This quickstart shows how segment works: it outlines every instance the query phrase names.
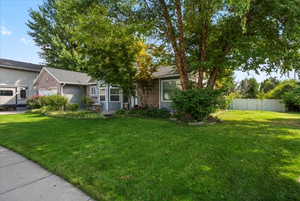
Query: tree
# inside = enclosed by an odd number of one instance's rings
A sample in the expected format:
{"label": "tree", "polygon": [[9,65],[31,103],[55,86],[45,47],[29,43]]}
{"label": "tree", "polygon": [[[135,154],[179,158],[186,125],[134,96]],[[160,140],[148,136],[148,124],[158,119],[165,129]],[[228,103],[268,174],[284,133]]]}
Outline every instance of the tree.
{"label": "tree", "polygon": [[61,1],[49,0],[39,7],[39,11],[32,11],[30,13],[32,20],[27,23],[32,31],[30,33],[38,44],[42,49],[42,55],[46,60],[47,64],[54,67],[63,68],[85,72],[92,76],[95,80],[104,80],[106,83],[119,85],[127,95],[132,94],[135,75],[137,70],[135,64],[136,60],[136,56],[140,48],[137,44],[137,38],[133,33],[130,27],[123,23],[114,21],[109,15],[107,8],[102,5],[99,1],[91,0],[84,1],[78,0],[67,0]]}
{"label": "tree", "polygon": [[59,66],[72,66],[77,63],[81,67],[82,57],[78,51],[78,45],[69,34],[76,25],[73,20],[78,13],[84,15],[92,4],[105,7],[107,11],[107,15],[113,24],[126,25],[135,36],[144,37],[149,41],[155,41],[159,44],[164,44],[168,51],[172,54],[173,62],[179,74],[183,90],[191,88],[190,81],[192,75],[197,77],[197,88],[214,88],[218,80],[228,76],[228,72],[233,71],[239,68],[245,71],[251,70],[268,72],[277,71],[284,73],[294,69],[299,70],[299,42],[300,7],[295,0],[243,0],[205,0],[201,1],[195,0],[129,0],[125,1],[113,0],[74,0],[56,1],[64,5],[67,12],[63,14],[57,13],[56,5],[55,0],[48,0],[45,5],[36,12],[32,12],[32,20],[29,24],[36,42],[42,47],[42,54],[48,63]]}
{"label": "tree", "polygon": [[70,14],[65,16],[59,15],[58,10],[59,5],[57,0],[47,0],[36,10],[30,10],[29,14],[31,19],[26,23],[30,30],[29,34],[33,39],[36,44],[41,48],[40,56],[46,61],[46,65],[53,67],[60,68],[68,69],[78,71],[82,71],[80,64],[81,60],[80,56],[77,50],[76,51],[77,44],[71,40],[72,36],[69,29],[72,29],[72,18],[68,17],[72,14],[82,12],[90,5],[87,0],[85,3],[81,3],[76,6]]}
{"label": "tree", "polygon": [[80,14],[76,16],[76,23],[72,32],[72,41],[76,42],[77,46],[76,51],[78,51],[82,57],[82,67],[87,73],[97,80],[102,80],[110,84],[118,84],[126,95],[132,95],[134,87],[134,77],[135,79],[137,69],[135,64],[136,62],[136,57],[140,49],[137,38],[132,33],[129,27],[122,23],[114,23],[113,20],[108,17],[106,8],[100,5],[94,5],[89,8],[85,14]]}
{"label": "tree", "polygon": [[269,79],[265,79],[260,85],[260,92],[265,93],[267,93],[276,87],[280,82],[278,79],[274,78],[267,78]]}
{"label": "tree", "polygon": [[[139,31],[166,44],[173,54],[174,62],[180,75],[182,87],[185,90],[191,87],[188,83],[190,73],[198,75],[198,88],[207,87],[214,88],[217,80],[221,79],[228,70],[234,70],[238,68],[245,70],[260,70],[268,72],[279,70],[286,72],[292,69],[299,68],[299,32],[298,30],[300,19],[299,15],[300,7],[294,0],[283,1],[279,0],[244,1],[236,0],[205,0],[201,1],[193,0],[172,0],[168,1],[164,0],[146,0],[144,1],[127,1],[123,4],[130,2],[131,7],[120,4],[119,8],[113,0],[109,6],[118,8],[111,9],[113,14],[122,16],[120,20],[140,26]],[[129,8],[125,13],[122,9],[124,7]],[[135,6],[132,6],[133,2],[137,2]]]}
{"label": "tree", "polygon": [[285,80],[279,84],[272,90],[268,92],[265,96],[266,98],[273,99],[281,99],[285,93],[286,93],[293,90],[294,89],[300,86],[300,84],[296,82],[298,81],[292,80]]}
{"label": "tree", "polygon": [[138,44],[140,48],[140,50],[137,55],[136,63],[138,70],[138,71],[135,77],[135,80],[137,83],[139,91],[140,102],[142,106],[147,105],[146,101],[145,103],[146,98],[145,98],[148,93],[152,90],[153,90],[153,83],[152,81],[153,77],[153,73],[156,72],[158,67],[167,66],[169,63],[168,59],[168,55],[165,50],[163,46],[149,45],[142,41],[138,42]]}
{"label": "tree", "polygon": [[259,90],[259,85],[255,78],[249,78],[251,79],[246,79],[242,80],[239,87],[240,91],[243,96],[243,98],[257,98]]}

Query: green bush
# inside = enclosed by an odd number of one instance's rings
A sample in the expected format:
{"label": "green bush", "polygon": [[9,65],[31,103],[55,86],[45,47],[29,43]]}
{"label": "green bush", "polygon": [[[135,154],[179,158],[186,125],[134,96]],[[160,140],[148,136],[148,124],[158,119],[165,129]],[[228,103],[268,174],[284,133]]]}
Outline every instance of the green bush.
{"label": "green bush", "polygon": [[58,95],[53,95],[49,96],[44,96],[42,99],[42,101],[43,105],[48,106],[49,106],[55,110],[63,110],[65,109],[68,102],[68,99],[66,97]]}
{"label": "green bush", "polygon": [[218,90],[206,89],[201,89],[195,88],[197,89],[192,89],[184,91],[179,91],[181,90],[176,91],[172,99],[173,101],[172,106],[176,111],[178,118],[185,121],[193,121],[191,120],[201,121],[207,119],[211,113],[215,112],[219,108],[224,104],[224,98],[222,95],[222,91]]}
{"label": "green bush", "polygon": [[287,92],[282,96],[283,100],[283,101],[286,105],[289,111],[295,111],[299,112],[300,110],[300,87],[294,89],[289,92]]}
{"label": "green bush", "polygon": [[36,109],[41,108],[45,106],[47,106],[51,107],[52,110],[64,110],[68,102],[68,100],[66,97],[58,95],[52,95],[50,96],[35,96],[31,98],[27,101],[28,106],[32,109]]}
{"label": "green bush", "polygon": [[82,102],[85,106],[86,107],[90,107],[94,104],[94,100],[90,97],[88,96],[86,96],[82,98]]}
{"label": "green bush", "polygon": [[122,109],[119,110],[115,113],[118,115],[124,115],[128,113],[128,110]]}
{"label": "green bush", "polygon": [[284,81],[276,86],[276,87],[265,95],[265,98],[272,99],[281,99],[285,93],[290,91],[299,86],[295,80],[286,80],[288,81]]}
{"label": "green bush", "polygon": [[169,118],[170,116],[170,112],[166,109],[161,109],[153,107],[139,107],[129,110],[125,110],[123,109],[118,111],[117,114],[122,115],[126,114],[130,115],[134,115],[138,116],[154,118]]}
{"label": "green bush", "polygon": [[38,109],[42,107],[43,106],[41,101],[42,97],[43,96],[34,96],[32,97],[27,100],[27,104],[30,109]]}
{"label": "green bush", "polygon": [[233,92],[224,97],[224,100],[222,105],[220,102],[220,109],[229,109],[231,105],[232,104],[234,99],[241,98],[242,98],[242,95],[241,94],[236,92]]}
{"label": "green bush", "polygon": [[77,111],[79,109],[80,105],[78,104],[67,104],[66,106],[66,110],[71,111]]}

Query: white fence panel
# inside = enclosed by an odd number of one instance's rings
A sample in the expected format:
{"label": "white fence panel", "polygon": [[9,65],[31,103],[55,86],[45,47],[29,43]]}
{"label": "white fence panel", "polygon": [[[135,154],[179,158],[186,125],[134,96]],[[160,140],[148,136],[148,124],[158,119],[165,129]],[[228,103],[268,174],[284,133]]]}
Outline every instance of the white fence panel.
{"label": "white fence panel", "polygon": [[278,99],[234,99],[230,109],[235,110],[256,110],[269,111],[284,112],[286,111],[286,107],[284,103],[282,103],[282,100]]}

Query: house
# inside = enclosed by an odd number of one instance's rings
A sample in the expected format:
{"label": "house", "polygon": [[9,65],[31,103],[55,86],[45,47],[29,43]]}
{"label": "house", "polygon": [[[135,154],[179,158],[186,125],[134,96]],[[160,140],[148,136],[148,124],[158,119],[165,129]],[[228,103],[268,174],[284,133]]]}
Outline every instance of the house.
{"label": "house", "polygon": [[181,88],[180,83],[179,74],[175,71],[173,67],[169,66],[162,66],[157,69],[157,71],[153,73],[152,78],[153,78],[150,82],[149,80],[149,85],[147,86],[147,90],[143,90],[143,87],[139,86],[137,87],[138,91],[137,94],[140,100],[142,98],[144,99],[139,102],[143,102],[146,105],[154,107],[162,108],[171,109],[171,96],[175,88]]}
{"label": "house", "polygon": [[122,108],[124,104],[124,101],[121,89],[117,86],[102,83],[94,80],[89,76],[85,73],[53,68],[48,67],[44,67],[41,71],[34,83],[34,88],[37,92],[36,95],[53,95],[55,94],[64,96],[68,98],[70,103],[75,104],[81,104],[84,97],[87,96],[91,97],[94,101],[94,105],[100,105],[103,111],[109,112],[118,110]]}
{"label": "house", "polygon": [[30,63],[16,61],[12,60],[4,59],[0,59],[0,107],[21,107],[26,105],[27,98],[31,96],[35,93],[33,89],[33,83],[35,79],[39,73],[43,66]]}
{"label": "house", "polygon": [[147,90],[145,90],[137,83],[136,96],[130,97],[126,97],[122,92],[121,88],[115,85],[107,84],[103,82],[94,80],[85,73],[76,72],[67,70],[44,67],[41,71],[34,83],[34,88],[38,95],[51,95],[55,94],[62,95],[68,98],[71,103],[81,104],[83,97],[88,96],[92,98],[95,106],[100,106],[102,111],[107,112],[111,112],[116,111],[124,107],[138,105],[142,102],[146,105],[162,108],[171,108],[171,94],[174,89],[180,85],[178,73],[175,72],[172,67],[161,67],[153,74],[153,78],[148,85]]}

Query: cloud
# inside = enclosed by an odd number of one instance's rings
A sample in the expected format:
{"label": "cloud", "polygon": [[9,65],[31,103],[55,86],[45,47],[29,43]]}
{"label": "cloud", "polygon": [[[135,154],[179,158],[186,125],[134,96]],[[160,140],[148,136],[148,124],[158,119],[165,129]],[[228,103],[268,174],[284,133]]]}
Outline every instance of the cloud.
{"label": "cloud", "polygon": [[22,37],[20,40],[23,44],[28,45],[32,44],[32,40],[28,39],[29,38]]}
{"label": "cloud", "polygon": [[3,35],[10,35],[13,33],[9,30],[4,26],[0,26],[0,34]]}

